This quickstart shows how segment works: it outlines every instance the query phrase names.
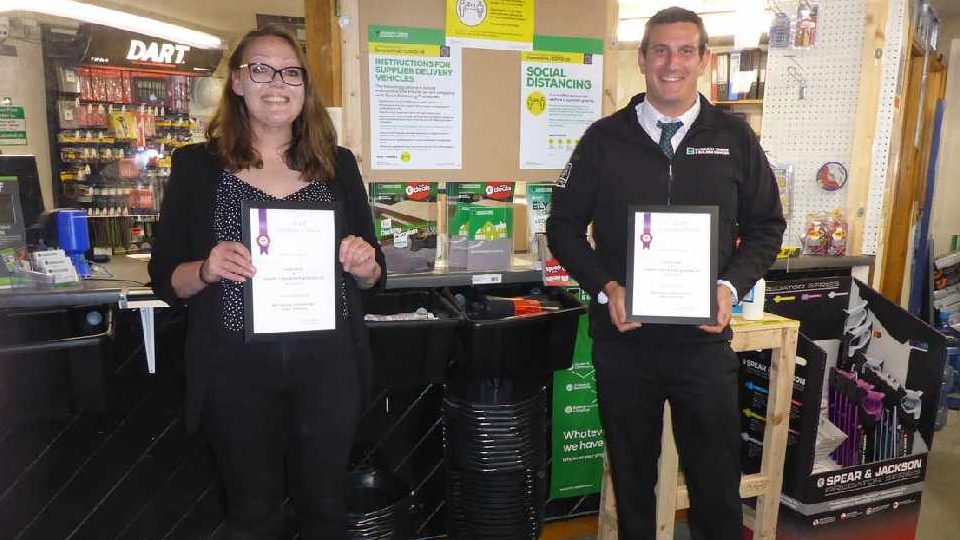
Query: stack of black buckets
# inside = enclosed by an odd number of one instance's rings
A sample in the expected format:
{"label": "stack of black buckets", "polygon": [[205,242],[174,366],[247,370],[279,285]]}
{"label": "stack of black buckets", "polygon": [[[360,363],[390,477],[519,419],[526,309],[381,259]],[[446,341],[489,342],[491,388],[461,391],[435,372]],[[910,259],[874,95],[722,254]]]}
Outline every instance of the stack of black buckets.
{"label": "stack of black buckets", "polygon": [[386,470],[374,468],[356,470],[351,473],[351,484],[347,499],[348,540],[407,540],[412,537],[411,504],[409,489],[398,477]]}
{"label": "stack of black buckets", "polygon": [[447,510],[449,534],[455,540],[535,539],[539,537],[546,498],[546,454],[545,443],[546,421],[546,389],[542,384],[521,386],[507,380],[485,380],[462,384],[448,383],[443,400],[443,419],[447,484]]}

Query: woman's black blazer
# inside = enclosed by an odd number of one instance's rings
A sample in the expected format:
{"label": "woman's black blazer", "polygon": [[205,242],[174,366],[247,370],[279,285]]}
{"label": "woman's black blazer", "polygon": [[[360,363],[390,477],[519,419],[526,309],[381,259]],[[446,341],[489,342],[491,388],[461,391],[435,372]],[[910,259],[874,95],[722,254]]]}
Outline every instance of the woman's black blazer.
{"label": "woman's black blazer", "polygon": [[[216,243],[213,228],[213,216],[216,192],[222,169],[218,160],[205,143],[199,143],[176,150],[172,157],[172,169],[161,210],[161,218],[157,226],[149,270],[154,293],[172,307],[184,307],[187,313],[187,333],[184,351],[186,363],[186,388],[185,419],[187,428],[193,432],[198,426],[206,385],[210,379],[219,350],[223,343],[220,316],[220,286],[209,286],[194,297],[184,300],[177,298],[170,282],[174,270],[180,263],[205,259]],[[362,398],[359,403],[365,402],[370,388],[371,359],[367,329],[363,321],[364,303],[385,282],[386,270],[383,254],[375,237],[370,209],[355,157],[349,150],[338,146],[336,157],[336,178],[330,184],[338,200],[343,202],[345,233],[359,236],[375,247],[377,260],[383,269],[379,284],[367,291],[360,290],[350,275],[345,273],[346,288],[356,353],[356,361],[362,385]]]}

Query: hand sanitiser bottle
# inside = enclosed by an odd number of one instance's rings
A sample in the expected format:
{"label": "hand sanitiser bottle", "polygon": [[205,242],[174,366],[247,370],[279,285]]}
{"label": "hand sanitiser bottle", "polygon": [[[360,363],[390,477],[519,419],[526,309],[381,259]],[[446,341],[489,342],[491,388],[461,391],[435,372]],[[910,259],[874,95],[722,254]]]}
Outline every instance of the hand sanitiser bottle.
{"label": "hand sanitiser bottle", "polygon": [[761,278],[756,283],[751,291],[743,300],[743,306],[742,315],[745,320],[760,320],[763,316],[765,292],[765,280]]}

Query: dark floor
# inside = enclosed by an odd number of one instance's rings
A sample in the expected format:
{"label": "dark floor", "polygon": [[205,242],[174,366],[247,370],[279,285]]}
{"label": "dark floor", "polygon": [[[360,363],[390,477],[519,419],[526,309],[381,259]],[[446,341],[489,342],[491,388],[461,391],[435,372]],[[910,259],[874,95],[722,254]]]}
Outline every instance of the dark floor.
{"label": "dark floor", "polygon": [[[181,419],[181,390],[182,368],[178,354],[169,352],[169,343],[180,341],[175,334],[162,341],[159,357],[164,359],[157,374],[148,376],[137,338],[136,319],[125,315],[117,321],[116,339],[109,343],[107,354],[102,355],[107,373],[104,410],[79,412],[70,392],[72,378],[65,354],[8,356],[0,364],[0,453],[0,540],[103,539],[214,539],[223,516],[223,500],[208,452],[199,437],[185,433]],[[43,391],[42,382],[49,384],[49,391]]]}
{"label": "dark floor", "polygon": [[[115,337],[83,361],[84,351],[26,355],[0,354],[0,540],[110,539],[123,540],[185,540],[222,538],[224,499],[209,452],[199,436],[186,433],[181,419],[183,320],[166,310],[157,310],[157,374],[148,375],[140,338],[139,318],[135,310],[117,313]],[[359,428],[354,463],[392,470],[413,492],[414,537],[440,537],[445,532],[444,471],[442,464],[442,431],[439,418],[440,385],[375,390],[373,400]],[[11,318],[8,313],[0,313],[0,345],[75,332],[77,313],[53,313]],[[596,512],[597,496],[548,501],[545,517],[553,519]],[[96,380],[99,368],[105,372],[105,392],[77,392],[78,381]]]}

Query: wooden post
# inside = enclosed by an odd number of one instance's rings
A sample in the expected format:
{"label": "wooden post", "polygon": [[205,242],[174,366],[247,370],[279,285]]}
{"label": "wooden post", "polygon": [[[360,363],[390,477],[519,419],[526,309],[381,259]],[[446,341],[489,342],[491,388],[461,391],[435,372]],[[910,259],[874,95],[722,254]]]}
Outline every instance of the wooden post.
{"label": "wooden post", "polygon": [[[884,51],[886,39],[885,33],[887,24],[888,0],[868,0],[866,11],[865,30],[862,51],[862,62],[856,121],[854,135],[846,207],[853,214],[848,216],[849,232],[848,254],[858,255],[862,253],[863,234],[867,208],[874,156],[873,146],[876,135],[878,117],[877,112],[881,93],[883,65],[880,55]],[[888,149],[881,149],[882,153]]]}
{"label": "wooden post", "polygon": [[917,123],[921,87],[920,76],[922,69],[922,60],[910,45],[905,51],[908,56],[904,77],[905,81],[904,103],[902,108],[903,122],[901,128],[898,168],[895,176],[889,179],[888,200],[890,221],[886,221],[883,240],[884,244],[881,272],[877,280],[880,284],[879,291],[884,297],[896,303],[900,303],[908,252],[912,249],[912,238],[910,228],[915,216],[914,199],[916,184],[919,149],[914,146],[914,133]]}
{"label": "wooden post", "polygon": [[364,159],[362,144],[364,110],[361,110],[361,88],[360,53],[359,0],[340,0],[340,16],[346,23],[341,30],[341,47],[343,76],[342,81],[343,129],[341,144],[352,151],[361,165]]}
{"label": "wooden post", "polygon": [[309,75],[323,102],[326,107],[338,107],[342,104],[341,81],[341,52],[340,31],[336,9],[336,0],[304,0],[304,8],[307,37],[306,42]]}
{"label": "wooden post", "polygon": [[675,520],[677,508],[677,496],[679,461],[678,453],[672,431],[672,414],[669,402],[665,402],[664,407],[663,431],[661,438],[661,453],[658,466],[657,501],[657,521],[656,540],[673,540]]}
{"label": "wooden post", "polygon": [[[886,174],[885,191],[883,197],[883,210],[881,236],[878,240],[878,245],[870,282],[872,287],[884,294],[882,282],[891,236],[893,213],[893,203],[899,180],[900,170],[903,165],[902,134],[904,133],[907,117],[904,107],[912,85],[911,79],[908,75],[911,64],[913,44],[913,30],[908,22],[904,22],[901,37],[901,54],[905,59],[905,72],[899,74],[902,81],[894,97],[895,106],[893,124],[890,141],[890,152]],[[910,22],[910,4],[904,7],[904,19]]]}
{"label": "wooden post", "polygon": [[780,342],[778,347],[773,349],[769,374],[768,397],[761,463],[761,472],[769,482],[764,492],[757,498],[755,522],[753,527],[755,540],[774,540],[776,536],[776,529],[783,478],[784,457],[787,445],[791,404],[795,374],[795,356],[798,338],[798,331],[783,331],[779,338]]}
{"label": "wooden post", "polygon": [[597,540],[617,540],[618,536],[617,514],[616,507],[616,499],[614,494],[611,469],[609,465],[609,454],[605,450],[600,500],[599,505],[600,509],[598,517],[598,533]]}
{"label": "wooden post", "polygon": [[618,20],[619,6],[618,0],[606,0],[606,31],[604,39],[603,57],[604,55],[602,102],[601,112],[605,116],[612,113],[617,109],[618,59],[619,48],[618,35],[619,18]]}

